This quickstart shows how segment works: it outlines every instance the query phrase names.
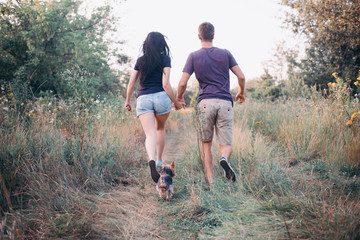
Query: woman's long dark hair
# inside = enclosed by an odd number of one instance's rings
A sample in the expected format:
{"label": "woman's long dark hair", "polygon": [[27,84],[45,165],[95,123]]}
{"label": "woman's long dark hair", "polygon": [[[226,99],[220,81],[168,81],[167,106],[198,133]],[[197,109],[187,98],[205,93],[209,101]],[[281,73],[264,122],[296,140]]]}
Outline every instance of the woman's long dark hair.
{"label": "woman's long dark hair", "polygon": [[146,77],[153,72],[156,68],[163,69],[162,62],[162,55],[166,54],[165,55],[169,56],[170,52],[169,48],[165,40],[165,36],[158,32],[150,32],[144,42],[142,48],[143,56],[139,60],[138,64],[139,70],[141,74],[140,77],[140,82],[143,83]]}

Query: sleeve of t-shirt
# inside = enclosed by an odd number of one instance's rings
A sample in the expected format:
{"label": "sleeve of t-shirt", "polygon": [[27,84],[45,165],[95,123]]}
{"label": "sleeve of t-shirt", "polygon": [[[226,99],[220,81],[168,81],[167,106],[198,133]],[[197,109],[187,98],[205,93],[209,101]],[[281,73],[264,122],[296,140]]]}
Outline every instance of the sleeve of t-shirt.
{"label": "sleeve of t-shirt", "polygon": [[183,72],[189,73],[191,75],[194,71],[192,58],[192,54],[190,54],[183,69]]}
{"label": "sleeve of t-shirt", "polygon": [[228,52],[229,66],[230,69],[235,66],[238,65],[235,59],[232,54],[228,51],[226,52]]}
{"label": "sleeve of t-shirt", "polygon": [[166,67],[170,67],[171,69],[171,60],[169,56],[165,55],[163,55],[163,66]]}
{"label": "sleeve of t-shirt", "polygon": [[139,71],[139,65],[138,67],[139,63],[139,58],[138,58],[135,64],[134,69],[135,70]]}

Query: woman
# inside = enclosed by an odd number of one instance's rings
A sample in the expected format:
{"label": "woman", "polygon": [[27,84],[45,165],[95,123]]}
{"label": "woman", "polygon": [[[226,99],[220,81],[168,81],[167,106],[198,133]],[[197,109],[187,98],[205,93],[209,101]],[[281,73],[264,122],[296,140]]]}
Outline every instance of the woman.
{"label": "woman", "polygon": [[[173,102],[176,110],[180,110],[183,106],[181,102],[177,101],[169,81],[170,75],[171,61],[169,55],[169,48],[165,40],[165,36],[158,32],[150,32],[143,44],[142,50],[143,55],[138,58],[128,84],[126,100],[124,107],[129,111],[133,110],[130,101],[137,80],[140,79],[140,87],[137,98],[136,111],[146,136],[145,146],[149,159],[149,164],[151,176],[155,183],[159,180],[159,175],[155,167],[162,164],[162,156],[165,144],[165,123],[169,115]],[[155,163],[155,156],[157,160]]]}

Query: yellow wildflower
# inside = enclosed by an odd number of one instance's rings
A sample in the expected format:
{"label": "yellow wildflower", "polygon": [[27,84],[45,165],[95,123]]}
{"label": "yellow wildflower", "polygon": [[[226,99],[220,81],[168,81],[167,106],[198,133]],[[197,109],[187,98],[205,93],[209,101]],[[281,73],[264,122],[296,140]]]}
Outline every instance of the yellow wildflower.
{"label": "yellow wildflower", "polygon": [[356,79],[360,81],[360,76]]}
{"label": "yellow wildflower", "polygon": [[353,120],[358,116],[358,113],[360,114],[360,110],[357,114],[357,112],[356,112],[352,114],[350,120],[345,124],[348,126],[353,124]]}
{"label": "yellow wildflower", "polygon": [[357,116],[357,113],[355,112],[356,113],[352,114],[351,119],[352,122]]}
{"label": "yellow wildflower", "polygon": [[335,72],[331,75],[336,78],[337,78],[338,74],[339,73]]}
{"label": "yellow wildflower", "polygon": [[353,123],[353,121],[349,120],[346,124],[346,126],[352,125]]}
{"label": "yellow wildflower", "polygon": [[257,121],[256,124],[263,124],[263,122],[261,121]]}
{"label": "yellow wildflower", "polygon": [[[356,86],[360,84],[359,81],[357,81],[353,84]],[[360,76],[359,79],[360,81]]]}

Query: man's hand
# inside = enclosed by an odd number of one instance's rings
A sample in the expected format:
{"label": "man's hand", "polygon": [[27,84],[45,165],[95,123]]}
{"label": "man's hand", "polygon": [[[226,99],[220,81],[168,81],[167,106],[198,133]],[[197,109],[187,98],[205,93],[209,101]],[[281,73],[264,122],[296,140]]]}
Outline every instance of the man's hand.
{"label": "man's hand", "polygon": [[180,107],[185,109],[186,105],[186,104],[183,98],[181,98],[177,97],[176,100],[180,103],[182,107]]}
{"label": "man's hand", "polygon": [[244,92],[245,88],[245,77],[243,73],[238,65],[237,65],[233,67],[232,66],[231,70],[237,77],[238,78],[239,90],[237,94],[236,93],[235,101],[239,103],[243,103],[245,100]]}
{"label": "man's hand", "polygon": [[241,103],[245,102],[245,98],[244,94],[239,91],[236,95],[235,100],[236,102]]}
{"label": "man's hand", "polygon": [[177,100],[176,101],[175,103],[174,101],[174,107],[177,112],[179,110],[185,107],[183,106],[185,105],[181,104],[183,103]]}

